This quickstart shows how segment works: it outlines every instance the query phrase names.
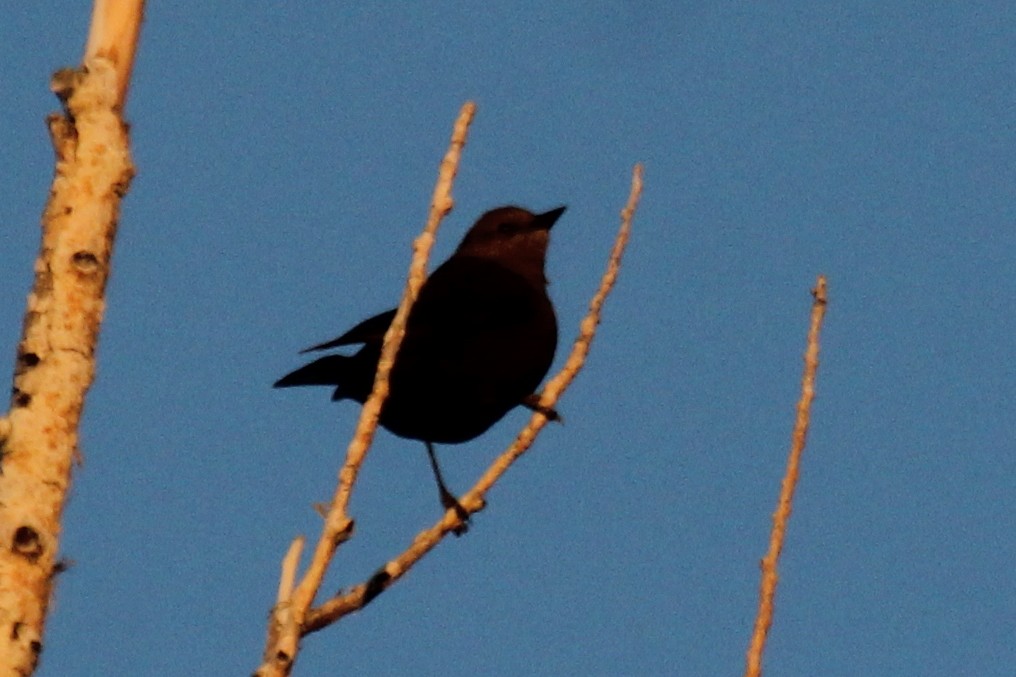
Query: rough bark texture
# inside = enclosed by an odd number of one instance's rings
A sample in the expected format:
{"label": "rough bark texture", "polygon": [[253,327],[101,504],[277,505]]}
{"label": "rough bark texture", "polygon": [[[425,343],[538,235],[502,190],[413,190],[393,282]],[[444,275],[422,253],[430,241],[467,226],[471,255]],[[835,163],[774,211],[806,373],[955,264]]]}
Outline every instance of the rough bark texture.
{"label": "rough bark texture", "polygon": [[89,60],[83,69],[61,71],[53,77],[53,89],[65,104],[65,114],[50,116],[49,125],[56,156],[56,168],[51,193],[43,216],[41,249],[35,265],[35,282],[28,299],[22,339],[18,347],[10,408],[7,418],[0,419],[0,675],[28,675],[33,671],[39,655],[46,612],[58,568],[60,521],[74,462],[78,457],[78,425],[86,393],[92,382],[96,348],[120,204],[134,171],[130,160],[127,130],[119,115],[117,76],[110,61],[101,58]]}

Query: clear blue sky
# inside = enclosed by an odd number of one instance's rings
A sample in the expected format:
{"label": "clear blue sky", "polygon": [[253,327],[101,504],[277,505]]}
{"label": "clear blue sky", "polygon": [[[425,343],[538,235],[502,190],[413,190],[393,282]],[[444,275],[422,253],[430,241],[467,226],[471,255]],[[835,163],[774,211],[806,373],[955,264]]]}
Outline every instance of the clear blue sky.
{"label": "clear blue sky", "polygon": [[[272,391],[271,382],[301,362],[296,350],[336,334],[396,300],[455,116],[467,98],[480,106],[434,260],[444,259],[476,216],[496,204],[570,208],[554,230],[548,269],[566,347],[601,273],[636,160],[646,165],[646,189],[628,256],[586,369],[559,405],[567,423],[547,429],[530,454],[496,487],[467,537],[449,540],[368,610],[306,640],[297,675],[740,675],[757,597],[758,578],[797,399],[811,287],[818,273],[828,274],[831,295],[811,437],[785,553],[766,673],[774,675],[1011,675],[1016,661],[1016,321],[1016,47],[1016,11],[1011,2],[719,2],[388,3],[150,3],[128,107],[138,173],[124,205],[96,380],[84,413],[83,454],[66,515],[63,554],[75,564],[59,578],[40,675],[243,675],[257,666],[281,557],[293,536],[319,530],[312,504],[327,498],[359,407],[329,402],[326,391]],[[0,222],[3,231],[0,352],[12,365],[52,166],[43,117],[57,106],[47,87],[50,71],[79,61],[90,11],[81,2],[58,7],[21,3],[0,21]],[[352,502],[359,533],[338,558],[328,589],[361,581],[439,513],[422,445],[380,434]],[[517,412],[476,442],[440,450],[450,484],[464,490],[526,420]]]}

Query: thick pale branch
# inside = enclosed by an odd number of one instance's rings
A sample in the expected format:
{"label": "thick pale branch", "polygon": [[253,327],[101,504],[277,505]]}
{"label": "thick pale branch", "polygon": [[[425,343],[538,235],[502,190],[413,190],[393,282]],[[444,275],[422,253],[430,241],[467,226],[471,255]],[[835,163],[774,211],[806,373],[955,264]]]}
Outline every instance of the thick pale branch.
{"label": "thick pale branch", "polygon": [[96,58],[105,58],[111,62],[116,73],[117,86],[116,107],[121,108],[125,100],[129,85],[144,8],[144,0],[95,0],[90,31],[86,44],[83,62],[87,63]]}
{"label": "thick pale branch", "polygon": [[[58,564],[59,523],[70,482],[73,462],[78,456],[78,427],[86,394],[93,380],[94,361],[121,202],[133,175],[127,128],[120,116],[121,93],[126,90],[138,31],[136,27],[127,39],[105,43],[127,59],[119,69],[104,54],[87,53],[82,69],[61,71],[53,76],[52,87],[64,104],[65,114],[49,116],[49,126],[56,157],[56,168],[48,202],[43,215],[42,240],[15,365],[10,412],[0,423],[0,674],[29,675],[34,669],[41,649],[45,617]],[[93,25],[92,32],[102,32],[102,26]]]}
{"label": "thick pale branch", "polygon": [[761,562],[762,575],[760,587],[760,603],[748,653],[745,677],[758,677],[761,673],[761,662],[768,633],[772,623],[773,605],[778,579],[777,566],[782,549],[799,473],[800,461],[805,445],[810,419],[810,408],[814,397],[819,351],[819,339],[827,305],[827,284],[825,276],[819,276],[813,294],[814,298],[808,335],[801,395],[797,408],[797,413],[787,465],[776,510],[773,516],[773,524],[768,552]]}

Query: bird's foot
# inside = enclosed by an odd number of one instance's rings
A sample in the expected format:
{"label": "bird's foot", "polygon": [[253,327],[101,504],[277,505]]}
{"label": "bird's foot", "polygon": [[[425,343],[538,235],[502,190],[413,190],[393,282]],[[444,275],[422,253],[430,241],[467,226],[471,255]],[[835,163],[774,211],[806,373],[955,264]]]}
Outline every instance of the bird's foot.
{"label": "bird's foot", "polygon": [[536,394],[531,394],[523,399],[522,405],[535,412],[543,414],[548,420],[556,422],[563,423],[563,418],[554,408],[540,404],[540,396]]}
{"label": "bird's foot", "polygon": [[461,523],[452,528],[453,533],[457,536],[461,536],[469,531],[470,514],[458,500],[458,499],[447,490],[441,491],[440,499],[443,506],[446,510],[454,510]]}

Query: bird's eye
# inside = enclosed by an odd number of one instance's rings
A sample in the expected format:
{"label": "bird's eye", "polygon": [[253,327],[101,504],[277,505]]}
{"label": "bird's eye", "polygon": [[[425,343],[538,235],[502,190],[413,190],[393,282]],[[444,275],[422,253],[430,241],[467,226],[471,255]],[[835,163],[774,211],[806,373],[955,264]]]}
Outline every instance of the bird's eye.
{"label": "bird's eye", "polygon": [[519,231],[519,223],[507,221],[499,223],[497,228],[498,232],[506,234],[511,234],[515,233]]}

